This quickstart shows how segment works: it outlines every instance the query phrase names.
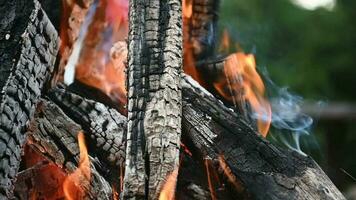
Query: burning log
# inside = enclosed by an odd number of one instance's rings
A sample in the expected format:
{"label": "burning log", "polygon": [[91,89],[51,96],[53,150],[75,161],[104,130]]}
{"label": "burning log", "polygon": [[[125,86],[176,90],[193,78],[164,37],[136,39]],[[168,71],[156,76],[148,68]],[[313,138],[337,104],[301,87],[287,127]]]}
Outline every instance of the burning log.
{"label": "burning log", "polygon": [[[187,76],[183,76],[182,84],[183,100],[183,137],[191,149],[196,160],[202,160],[207,158],[211,159],[216,171],[224,171],[231,181],[231,187],[243,196],[250,196],[257,199],[281,199],[290,197],[301,198],[324,199],[343,199],[342,195],[335,187],[324,173],[312,159],[295,152],[278,148],[268,142],[257,133],[243,118],[233,111]],[[187,191],[187,188],[198,187],[195,183],[191,183],[180,188],[187,192],[185,195],[193,198],[196,191]],[[196,175],[196,171],[189,175],[191,180]],[[68,106],[66,110],[70,113],[69,109],[75,108],[75,106]],[[74,104],[69,102],[76,98],[69,99],[67,104]],[[70,92],[62,90],[62,94]],[[183,193],[177,191],[178,196]],[[184,180],[178,180],[178,184]],[[202,196],[207,193],[202,192]],[[68,94],[61,96],[68,96]]]}
{"label": "burning log", "polygon": [[180,76],[182,61],[182,36],[181,1],[177,0],[164,1],[156,0],[148,1],[136,0],[130,2],[130,27],[128,56],[128,130],[123,198],[128,199],[157,199],[162,189],[166,178],[178,169],[181,128],[181,103]]}
{"label": "burning log", "polygon": [[[95,101],[97,100],[108,102],[105,104],[113,104],[106,100],[104,94],[91,89],[90,94],[97,93],[93,99],[81,96],[77,93],[84,90],[88,91],[91,88],[81,85],[77,85],[68,87],[61,86],[51,89],[48,93],[48,98],[40,101],[35,119],[29,134],[30,146],[43,154],[59,166],[65,168],[67,172],[71,172],[76,165],[78,157],[78,148],[76,142],[76,135],[81,130],[85,130],[86,137],[88,142],[89,154],[96,159],[92,162],[96,166],[96,171],[112,185],[121,186],[120,182],[123,177],[122,171],[118,172],[121,166],[113,166],[114,163],[108,158],[116,156],[121,160],[126,156],[121,154],[117,155],[110,150],[118,148],[114,147],[121,143],[110,143],[110,139],[101,139],[104,138],[112,138],[112,134],[115,134],[115,138],[120,138],[125,135],[126,119],[116,110]],[[205,178],[205,174],[201,172],[199,162],[193,161],[191,157],[183,153],[181,156],[181,164],[180,171],[183,171],[182,176],[177,183],[180,189],[176,191],[177,198],[182,198],[187,197],[195,199],[205,199],[210,196],[204,184]],[[95,196],[97,189],[93,191],[87,191],[89,196]],[[103,146],[109,147],[106,153],[99,153],[104,151]],[[98,143],[99,140],[106,141],[105,145]],[[105,132],[100,128],[107,127]],[[120,191],[121,187],[116,190]],[[108,165],[105,163],[113,163]]]}
{"label": "burning log", "polygon": [[234,112],[225,106],[189,77],[185,76],[182,83],[183,101],[183,121],[184,132],[189,139],[203,158],[207,157],[220,163],[221,168],[229,169],[227,176],[231,176],[234,181],[241,182],[242,185],[254,199],[286,199],[290,198],[299,199],[344,199],[344,197],[320,168],[311,158],[300,154],[294,151],[280,149],[267,141],[240,117]]}
{"label": "burning log", "polygon": [[[56,32],[38,2],[16,0],[3,5],[5,17],[2,17],[0,52],[3,72],[0,78],[1,96],[0,115],[0,175],[0,198],[11,198],[14,179],[17,173],[21,182],[41,167],[43,162],[18,174],[21,150],[26,138],[26,126],[31,122],[27,130],[29,134],[29,145],[70,174],[68,177],[85,177],[78,183],[84,183],[82,198],[95,199],[111,199],[116,197],[115,190],[121,192],[123,199],[172,199],[178,175],[178,197],[201,199],[211,198],[228,199],[237,194],[243,198],[268,199],[344,199],[342,195],[313,160],[296,152],[281,149],[269,143],[257,132],[243,112],[235,112],[220,101],[187,75],[181,75],[182,53],[182,41],[181,2],[177,0],[167,1],[153,1],[133,0],[130,5],[130,28],[128,56],[128,118],[124,117],[124,105],[111,102],[98,93],[94,101],[82,88],[59,86],[43,94],[44,85],[54,68],[58,45]],[[215,29],[206,29],[216,25],[216,6],[219,1],[207,0],[190,2],[185,1],[185,6],[191,7],[193,13],[184,13],[183,17],[196,16],[192,21],[192,28],[197,30],[191,37],[202,42],[203,49],[195,49],[192,55],[194,65],[204,66],[209,57],[212,43],[204,43]],[[213,185],[216,176],[224,176],[229,183],[227,194],[222,196]],[[184,142],[193,153],[190,160],[185,157],[187,153],[179,154],[180,145],[181,123],[182,122]],[[106,23],[103,16],[106,11],[105,4],[100,4],[99,9],[102,18],[94,20],[93,28],[98,27],[103,30]],[[231,61],[222,58],[221,63],[210,62],[209,65],[228,74],[226,63]],[[92,50],[97,45],[90,45],[91,40],[86,38],[86,57],[98,52]],[[85,10],[90,9],[92,0],[83,1],[77,6]],[[247,57],[248,65],[253,61],[251,56],[237,53],[228,58]],[[85,151],[81,130],[85,132],[90,152]],[[119,59],[127,52],[122,42],[116,47],[120,50]],[[106,40],[92,33],[95,42]],[[180,157],[183,164],[179,171],[178,167]],[[249,68],[249,73],[256,73],[255,68]],[[72,44],[79,34],[74,34]],[[205,168],[208,175],[203,179]],[[245,102],[239,101],[241,105],[245,107]],[[122,171],[125,159],[125,173]],[[15,24],[25,24],[16,28]],[[220,95],[224,96],[224,91],[220,91]],[[57,77],[51,80],[56,82]]]}
{"label": "burning log", "polygon": [[26,140],[25,130],[28,123],[35,111],[35,106],[41,94],[41,91],[45,83],[49,78],[53,69],[58,47],[58,36],[53,26],[37,1],[22,1],[7,1],[1,5],[1,25],[0,30],[1,34],[0,51],[1,74],[0,79],[1,96],[0,109],[0,173],[0,199],[11,198],[13,188],[13,184],[19,167],[22,149],[22,147]]}
{"label": "burning log", "polygon": [[[61,168],[64,168],[67,173],[73,173],[77,167],[79,159],[79,148],[77,142],[78,133],[81,133],[82,127],[73,121],[54,103],[45,99],[41,99],[34,121],[32,122],[29,134],[29,140],[30,146],[45,156]],[[90,178],[88,181],[88,177],[82,178],[73,181],[79,181],[81,188],[79,188],[85,190],[81,192],[82,199],[111,199],[113,194],[109,183],[96,168],[95,164],[97,161],[90,157],[91,166],[88,159],[87,165],[90,165]],[[75,196],[79,194],[70,194],[68,195]],[[98,163],[97,165],[100,170],[100,166]],[[78,174],[74,178],[78,178]],[[72,188],[67,188],[71,190]]]}

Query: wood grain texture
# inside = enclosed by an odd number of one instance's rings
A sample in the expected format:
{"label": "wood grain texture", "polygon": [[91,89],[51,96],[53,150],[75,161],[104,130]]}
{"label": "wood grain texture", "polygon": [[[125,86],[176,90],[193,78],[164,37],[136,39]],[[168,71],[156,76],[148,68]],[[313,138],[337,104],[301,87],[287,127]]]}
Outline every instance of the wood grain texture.
{"label": "wood grain texture", "polygon": [[102,157],[105,164],[113,170],[117,171],[124,166],[125,156],[127,119],[116,110],[105,105],[99,102],[97,102],[89,98],[85,98],[75,93],[64,87],[64,85],[60,85],[55,88],[51,89],[48,93],[49,98],[54,102],[73,120],[83,128],[83,130],[89,134],[88,141],[89,145],[93,148],[93,153],[100,155],[97,157]]}
{"label": "wood grain texture", "polygon": [[181,102],[180,79],[182,60],[182,33],[181,0],[132,0],[130,4],[130,10],[129,14],[130,20],[128,58],[128,126],[127,149],[123,199],[157,199],[165,179],[178,167],[181,129]]}
{"label": "wood grain texture", "polygon": [[8,198],[12,197],[13,183],[19,167],[22,148],[26,138],[24,133],[29,121],[32,117],[35,111],[35,106],[41,94],[41,91],[45,83],[49,78],[53,70],[58,48],[58,37],[56,31],[37,1],[7,1],[1,4],[1,23],[0,29],[1,33],[0,54],[1,65],[0,69],[0,84],[1,90],[0,99],[0,199]]}

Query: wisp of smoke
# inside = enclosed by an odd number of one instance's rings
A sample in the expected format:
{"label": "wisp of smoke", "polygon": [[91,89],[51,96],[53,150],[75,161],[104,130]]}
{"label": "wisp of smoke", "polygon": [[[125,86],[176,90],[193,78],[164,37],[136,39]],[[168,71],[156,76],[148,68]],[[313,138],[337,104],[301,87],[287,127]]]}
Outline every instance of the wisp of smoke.
{"label": "wisp of smoke", "polygon": [[311,126],[313,125],[313,119],[309,116],[302,112],[302,106],[304,102],[303,98],[299,96],[288,91],[288,88],[284,87],[278,87],[269,77],[267,70],[264,68],[260,68],[261,74],[263,75],[268,91],[272,112],[272,118],[271,122],[272,126],[277,133],[272,134],[272,139],[278,140],[291,149],[295,150],[304,155],[306,154],[301,150],[300,141],[301,136],[309,135]]}

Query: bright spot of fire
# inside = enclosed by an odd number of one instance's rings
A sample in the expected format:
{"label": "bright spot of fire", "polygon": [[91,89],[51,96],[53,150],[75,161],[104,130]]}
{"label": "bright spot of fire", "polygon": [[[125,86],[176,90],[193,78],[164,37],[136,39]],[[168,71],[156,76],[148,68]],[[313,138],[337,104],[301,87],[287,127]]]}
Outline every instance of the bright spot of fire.
{"label": "bright spot of fire", "polygon": [[162,188],[162,189],[159,196],[159,200],[174,200],[175,194],[175,190],[177,181],[178,173],[178,168],[177,168],[168,176],[166,181]]}
{"label": "bright spot of fire", "polygon": [[70,200],[72,200],[83,199],[84,193],[83,187],[84,189],[84,187],[89,185],[91,172],[90,171],[90,163],[88,153],[85,142],[85,140],[83,132],[79,132],[78,135],[78,141],[80,153],[80,157],[78,167],[74,172],[67,176],[63,184],[63,190],[65,197],[65,199]]}
{"label": "bright spot of fire", "polygon": [[192,7],[192,1],[194,0],[183,0],[183,4],[182,8],[183,6],[182,12],[183,10],[183,15],[185,18],[189,18],[191,17],[193,12]]}
{"label": "bright spot of fire", "polygon": [[232,172],[230,168],[228,166],[223,156],[219,156],[218,161],[219,159],[219,164],[223,171],[226,176],[230,182],[238,192],[242,193],[243,189],[242,185],[240,183]]}
{"label": "bright spot of fire", "polygon": [[207,158],[204,161],[204,163],[206,170],[207,177],[209,190],[210,191],[210,195],[212,200],[217,200],[215,189],[214,184],[213,186],[214,180],[213,182],[212,178],[215,178],[216,182],[220,182],[217,175],[214,170],[211,170],[212,167],[211,160]]}
{"label": "bright spot of fire", "polygon": [[[238,52],[230,55],[226,58],[224,66],[224,76],[219,77],[217,81],[213,84],[218,93],[227,100],[231,102],[236,106],[241,105],[241,101],[248,101],[252,108],[254,112],[253,117],[257,119],[257,125],[259,131],[265,138],[267,134],[270,126],[271,118],[271,108],[269,103],[264,96],[265,94],[265,87],[263,82],[261,78],[256,69],[256,63],[254,55],[250,54],[246,54],[242,52]],[[222,48],[228,49],[230,43],[228,37],[224,33],[222,44]]]}

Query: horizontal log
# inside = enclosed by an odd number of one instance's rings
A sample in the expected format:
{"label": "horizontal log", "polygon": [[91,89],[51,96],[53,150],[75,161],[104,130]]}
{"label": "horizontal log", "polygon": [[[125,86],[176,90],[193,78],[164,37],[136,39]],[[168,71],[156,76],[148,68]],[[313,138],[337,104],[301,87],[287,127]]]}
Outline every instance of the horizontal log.
{"label": "horizontal log", "polygon": [[19,0],[14,1],[7,1],[1,4],[0,9],[0,17],[1,21],[0,32],[0,92],[0,193],[0,199],[11,198],[13,187],[13,183],[19,167],[21,157],[22,147],[26,139],[25,130],[35,111],[35,107],[45,83],[49,79],[55,63],[58,47],[58,38],[57,33],[53,26],[37,1]]}

